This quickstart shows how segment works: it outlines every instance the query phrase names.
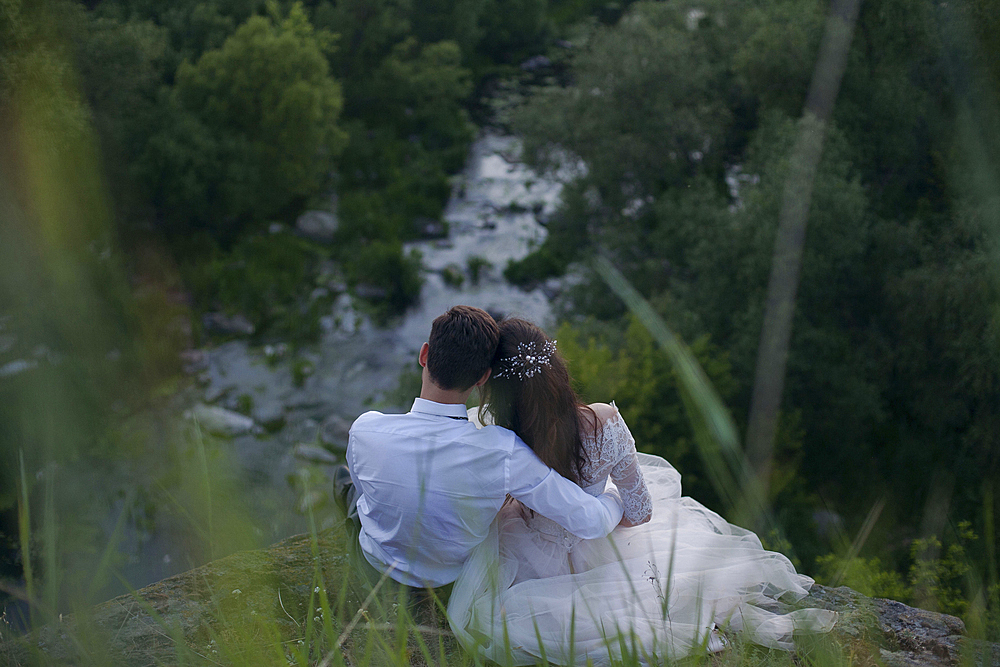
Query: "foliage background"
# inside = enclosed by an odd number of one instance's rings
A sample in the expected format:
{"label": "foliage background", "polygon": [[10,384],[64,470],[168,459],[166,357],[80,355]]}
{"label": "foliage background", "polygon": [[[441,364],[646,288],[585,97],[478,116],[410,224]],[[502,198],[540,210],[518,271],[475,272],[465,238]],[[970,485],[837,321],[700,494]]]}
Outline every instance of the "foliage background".
{"label": "foliage background", "polygon": [[[46,504],[72,503],[76,490],[19,474],[51,469],[85,458],[124,460],[137,456],[129,419],[171,394],[179,369],[177,349],[210,340],[199,324],[202,312],[239,312],[251,318],[259,337],[315,338],[319,310],[299,308],[319,268],[332,266],[345,291],[374,285],[373,314],[386,321],[420,294],[419,260],[401,249],[440,217],[477,125],[490,121],[488,97],[513,78],[529,88],[510,120],[534,166],[545,170],[566,150],[586,161],[587,173],[568,185],[544,246],[505,272],[510,280],[531,286],[599,253],[610,259],[690,348],[738,424],[745,431],[783,186],[830,6],[811,0],[724,0],[606,3],[593,0],[354,0],[287,2],[200,0],[5,0],[0,6],[0,329],[22,332],[2,361],[36,350],[66,362],[0,380],[0,525],[5,580],[20,581],[35,555],[53,583],[70,564],[38,546],[33,557],[18,540],[18,515],[32,500],[34,526],[44,526]],[[959,613],[996,605],[996,484],[1000,470],[1000,199],[1000,4],[995,0],[869,0],[863,3],[815,180],[768,501],[775,507],[775,544],[786,544],[806,573]],[[603,283],[593,275],[560,301],[560,342],[584,398],[618,401],[642,449],[666,456],[684,472],[688,492],[714,508],[722,501],[701,464],[670,361]],[[341,224],[332,244],[322,245],[267,229],[335,200]],[[525,58],[545,53],[554,75],[542,82],[519,69]],[[88,527],[83,520],[63,538],[85,544]]]}

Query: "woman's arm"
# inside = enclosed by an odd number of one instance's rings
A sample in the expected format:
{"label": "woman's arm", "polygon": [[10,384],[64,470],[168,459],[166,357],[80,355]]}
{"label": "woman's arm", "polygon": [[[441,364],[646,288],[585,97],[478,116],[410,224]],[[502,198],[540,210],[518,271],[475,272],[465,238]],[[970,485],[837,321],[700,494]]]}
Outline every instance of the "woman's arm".
{"label": "woman's arm", "polygon": [[616,406],[596,403],[593,407],[599,422],[598,445],[601,451],[601,458],[613,463],[609,473],[611,479],[619,489],[624,509],[622,520],[619,525],[629,527],[644,524],[652,518],[652,502],[637,459],[635,441]]}

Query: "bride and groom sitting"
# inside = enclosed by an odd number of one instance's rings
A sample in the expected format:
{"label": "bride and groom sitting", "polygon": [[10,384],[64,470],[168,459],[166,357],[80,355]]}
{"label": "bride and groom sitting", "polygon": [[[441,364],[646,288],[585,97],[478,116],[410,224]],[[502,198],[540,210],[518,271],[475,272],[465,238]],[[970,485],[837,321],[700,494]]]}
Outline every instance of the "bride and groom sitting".
{"label": "bride and groom sitting", "polygon": [[[813,580],[797,574],[785,556],[763,550],[755,534],[732,525],[694,501],[680,496],[680,475],[662,458],[636,453],[635,442],[615,405],[584,405],[575,396],[566,367],[555,346],[536,325],[514,317],[498,322],[481,309],[458,305],[434,320],[428,342],[421,347],[422,391],[407,414],[364,413],[351,426],[346,469],[337,471],[337,493],[357,529],[351,545],[358,565],[372,584],[385,576],[415,591],[451,587],[447,613],[454,633],[467,649],[504,664],[531,664],[541,657],[563,665],[589,660],[599,664],[622,658],[623,651],[670,658],[725,646],[717,626],[747,630],[755,642],[790,649],[793,631],[824,631],[833,625],[833,612],[806,609],[779,616],[756,606],[783,594],[797,599],[805,595]],[[475,388],[481,388],[482,405],[471,422],[464,403]]]}

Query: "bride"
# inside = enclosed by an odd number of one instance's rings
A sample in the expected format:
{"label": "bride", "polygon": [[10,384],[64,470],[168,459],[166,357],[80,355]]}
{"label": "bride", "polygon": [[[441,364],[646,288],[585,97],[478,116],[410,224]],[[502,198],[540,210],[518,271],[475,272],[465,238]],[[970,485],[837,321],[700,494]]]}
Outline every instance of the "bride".
{"label": "bride", "polygon": [[694,652],[723,650],[726,640],[721,630],[742,631],[755,642],[774,648],[793,649],[793,633],[830,631],[836,612],[808,608],[781,615],[765,609],[769,601],[802,599],[814,581],[796,572],[786,556],[764,550],[757,535],[731,524],[690,498],[681,497],[680,474],[662,458],[640,453],[615,404],[582,405],[573,392],[566,367],[554,345],[537,326],[513,317],[500,322],[500,342],[491,379],[484,388],[483,405],[469,416],[512,429],[534,450],[541,460],[594,495],[603,492],[609,481],[618,487],[625,509],[621,525],[606,539],[580,540],[552,521],[509,498],[494,522],[487,538],[472,554],[450,593],[448,612],[453,631],[467,650],[502,664],[523,665],[545,660],[558,664],[607,664],[633,655],[643,664],[675,659]]}

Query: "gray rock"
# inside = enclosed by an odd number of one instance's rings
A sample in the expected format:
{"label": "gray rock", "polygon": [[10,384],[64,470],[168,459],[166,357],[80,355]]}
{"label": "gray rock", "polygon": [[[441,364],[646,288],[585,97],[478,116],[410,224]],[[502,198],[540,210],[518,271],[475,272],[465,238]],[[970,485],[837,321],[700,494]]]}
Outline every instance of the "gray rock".
{"label": "gray rock", "polygon": [[957,665],[961,657],[961,642],[966,629],[964,623],[957,617],[914,608],[892,600],[876,599],[875,603],[881,630],[893,659],[886,659],[887,664],[910,665]]}
{"label": "gray rock", "polygon": [[185,413],[186,418],[196,421],[203,430],[221,437],[232,437],[254,432],[256,426],[253,419],[237,412],[216,406],[200,404]]}
{"label": "gray rock", "polygon": [[231,385],[226,385],[219,383],[212,383],[213,379],[211,373],[206,372],[199,377],[199,381],[209,385],[205,392],[205,401],[209,403],[215,403],[229,394],[235,388]]}
{"label": "gray rock", "polygon": [[[261,623],[277,634],[275,646],[301,638],[307,619],[316,614],[308,603],[319,605],[313,582],[317,574],[329,587],[326,594],[335,602],[343,582],[349,582],[344,602],[353,614],[366,594],[353,583],[347,559],[343,554],[343,535],[339,530],[318,535],[318,556],[313,555],[311,538],[307,534],[290,538],[268,549],[240,552],[138,590],[134,595],[123,595],[90,609],[85,616],[67,614],[59,623],[44,627],[23,638],[0,639],[0,664],[105,664],[126,667],[190,664],[192,655],[204,656],[204,664],[222,664],[216,659],[224,637],[260,637]],[[100,646],[99,659],[91,653],[93,646]],[[238,649],[238,640],[228,645]]]}
{"label": "gray rock", "polygon": [[310,444],[300,443],[293,448],[293,455],[298,459],[314,463],[328,465],[335,465],[340,463],[340,459],[332,453],[322,447]]}
{"label": "gray rock", "polygon": [[251,412],[253,420],[269,431],[276,431],[281,429],[285,425],[286,421],[285,409],[283,405],[276,401],[259,401],[254,404]]}
{"label": "gray rock", "polygon": [[414,220],[414,226],[418,233],[427,238],[442,238],[447,236],[448,230],[447,224],[443,221],[425,217],[419,217]]}
{"label": "gray rock", "polygon": [[38,362],[34,360],[29,360],[19,359],[7,363],[0,367],[0,378],[13,376],[35,368],[38,366]]}
{"label": "gray rock", "polygon": [[543,55],[536,55],[524,61],[520,64],[520,68],[525,71],[532,72],[548,68],[552,66],[552,61],[547,57]]}
{"label": "gray rock", "polygon": [[1000,667],[1000,644],[979,640],[972,640],[966,639],[963,643],[963,652],[964,664],[970,667]]}
{"label": "gray rock", "polygon": [[325,243],[332,241],[339,227],[339,221],[337,215],[328,211],[312,210],[304,213],[296,220],[295,229],[298,234],[309,239]]}
{"label": "gray rock", "polygon": [[275,344],[268,344],[263,347],[263,351],[266,358],[269,362],[274,362],[286,357],[289,349],[287,344],[283,342]]}
{"label": "gray rock", "polygon": [[12,334],[0,334],[0,353],[6,353],[13,349],[17,342],[17,337]]}
{"label": "gray rock", "polygon": [[255,331],[255,326],[249,319],[240,314],[230,316],[223,313],[215,312],[211,312],[203,315],[202,320],[203,327],[208,331],[228,335],[234,335],[247,336],[252,335]]}
{"label": "gray rock", "polygon": [[389,295],[386,289],[379,286],[366,283],[360,283],[355,286],[355,294],[361,298],[371,300],[383,300]]}
{"label": "gray rock", "polygon": [[183,372],[190,375],[198,374],[208,368],[208,357],[204,350],[196,349],[188,349],[179,353]]}
{"label": "gray rock", "polygon": [[562,292],[562,282],[557,276],[546,280],[541,286],[542,291],[549,300],[555,300]]}
{"label": "gray rock", "polygon": [[337,414],[332,414],[326,418],[320,426],[318,435],[321,442],[325,445],[342,451],[346,450],[349,432],[352,422],[349,420]]}

